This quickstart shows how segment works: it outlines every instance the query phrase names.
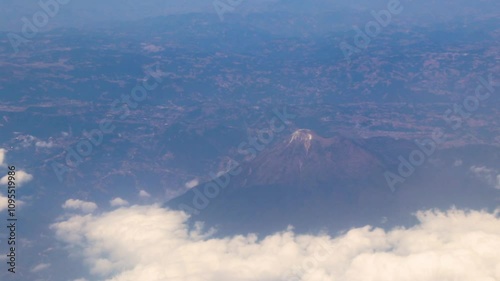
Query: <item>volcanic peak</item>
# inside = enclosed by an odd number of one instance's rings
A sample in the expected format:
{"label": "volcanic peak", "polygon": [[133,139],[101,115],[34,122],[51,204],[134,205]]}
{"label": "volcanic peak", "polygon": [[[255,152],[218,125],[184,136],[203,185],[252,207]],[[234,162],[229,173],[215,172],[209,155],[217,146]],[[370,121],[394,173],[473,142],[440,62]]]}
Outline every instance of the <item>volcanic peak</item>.
{"label": "volcanic peak", "polygon": [[306,129],[298,129],[292,134],[288,143],[288,144],[295,143],[303,143],[304,147],[308,153],[311,144],[311,140],[312,141],[314,137],[314,133],[310,130]]}

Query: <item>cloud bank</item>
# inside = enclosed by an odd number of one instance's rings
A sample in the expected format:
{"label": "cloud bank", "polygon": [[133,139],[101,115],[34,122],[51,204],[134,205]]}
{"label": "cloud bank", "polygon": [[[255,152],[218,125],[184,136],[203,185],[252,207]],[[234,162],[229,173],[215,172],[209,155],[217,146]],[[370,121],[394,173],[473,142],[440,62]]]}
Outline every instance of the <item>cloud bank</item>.
{"label": "cloud bank", "polygon": [[398,228],[388,231],[366,227],[353,229],[337,237],[325,235],[297,235],[291,228],[260,239],[255,235],[214,238],[202,230],[201,225],[191,229],[185,224],[189,216],[182,212],[169,210],[154,206],[131,206],[100,214],[73,215],[52,225],[58,239],[66,243],[71,254],[80,256],[98,280],[121,281],[143,280],[154,281],[166,280],[179,281],[279,281],[283,280],[322,281],[437,281],[489,281],[500,280],[500,217],[500,209],[495,212],[450,210],[446,212],[436,211],[423,211],[416,214],[420,223],[408,229]]}

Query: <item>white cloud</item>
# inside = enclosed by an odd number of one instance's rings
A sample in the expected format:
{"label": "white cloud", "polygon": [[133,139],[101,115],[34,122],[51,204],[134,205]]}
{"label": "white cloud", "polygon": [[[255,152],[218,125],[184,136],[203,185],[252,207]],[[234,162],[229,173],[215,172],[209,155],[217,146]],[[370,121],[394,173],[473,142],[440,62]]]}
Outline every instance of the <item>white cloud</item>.
{"label": "white cloud", "polygon": [[143,50],[150,52],[158,52],[163,50],[163,47],[152,44],[147,44],[143,43],[142,45],[141,43]]}
{"label": "white cloud", "polygon": [[51,141],[40,141],[42,140],[35,142],[35,146],[37,147],[46,148],[50,148],[54,146],[54,143]]}
{"label": "white cloud", "polygon": [[31,135],[19,135],[14,139],[16,139],[16,143],[20,145],[25,148],[30,147],[33,143],[37,141],[37,138]]}
{"label": "white cloud", "polygon": [[140,197],[147,198],[151,196],[149,193],[144,190],[140,190],[139,195]]}
{"label": "white cloud", "polygon": [[121,206],[125,206],[129,204],[129,202],[121,198],[117,197],[118,198],[115,198],[111,200],[110,201],[110,205],[113,207]]}
{"label": "white cloud", "polygon": [[0,149],[0,167],[5,166],[4,159],[5,161],[5,156],[7,151],[5,149],[1,148]]}
{"label": "white cloud", "polygon": [[[15,181],[16,187],[17,187],[32,180],[33,178],[33,176],[25,171],[20,170],[15,172],[16,173],[14,177],[15,177]],[[0,179],[0,184],[2,185],[6,185],[8,182],[8,175],[6,175]]]}
{"label": "white cloud", "polygon": [[[0,195],[0,212],[8,209],[8,197],[4,197],[1,193]],[[16,207],[18,208],[22,208],[20,207],[24,206],[25,202],[20,200],[16,199]]]}
{"label": "white cloud", "polygon": [[90,213],[94,212],[97,208],[97,206],[95,203],[91,202],[84,201],[76,199],[68,199],[62,206],[62,208],[67,209],[80,210],[85,213]]}
{"label": "white cloud", "polygon": [[33,146],[33,145],[40,148],[50,148],[54,146],[55,146],[54,142],[50,139],[47,141],[42,140],[34,136],[30,135],[26,135],[18,134],[15,139],[16,143],[20,146],[24,148],[27,148]]}
{"label": "white cloud", "polygon": [[493,172],[493,170],[484,166],[472,166],[471,165],[470,170],[476,174],[488,174],[492,172]]}
{"label": "white cloud", "polygon": [[466,212],[452,209],[447,212],[431,211],[420,212],[416,215],[420,223],[408,229],[398,228],[388,231],[366,227],[353,229],[337,237],[322,235],[297,235],[290,229],[259,239],[254,235],[213,238],[204,234],[199,227],[190,230],[186,223],[188,217],[185,213],[163,209],[155,206],[133,206],[119,209],[99,215],[74,215],[51,226],[59,239],[69,244],[72,254],[80,254],[90,268],[91,273],[111,281],[151,280],[196,281],[231,281],[236,280],[255,281],[259,280],[274,281],[291,280],[314,281],[321,280],[344,281],[374,281],[427,281],[444,280],[465,281],[476,280],[487,281],[500,280],[500,225],[499,210],[493,214],[481,211]]}
{"label": "white cloud", "polygon": [[[8,198],[3,196],[4,195],[0,194],[0,212],[7,209],[8,207]],[[6,149],[0,148],[0,167],[5,167],[6,165],[4,162],[7,151]],[[8,180],[8,176],[4,176],[4,177],[0,179],[0,185],[4,185],[7,184]]]}
{"label": "white cloud", "polygon": [[483,166],[472,166],[471,165],[470,170],[476,176],[485,182],[497,189],[500,189],[500,175],[497,170]]}
{"label": "white cloud", "polygon": [[41,263],[37,265],[31,269],[31,272],[38,272],[43,270],[46,269],[52,265],[48,263]]}
{"label": "white cloud", "polygon": [[3,196],[4,195],[0,194],[0,212],[7,209],[8,207],[8,198]]}
{"label": "white cloud", "polygon": [[189,189],[190,189],[198,185],[199,184],[199,180],[196,178],[192,180],[185,183],[185,187]]}

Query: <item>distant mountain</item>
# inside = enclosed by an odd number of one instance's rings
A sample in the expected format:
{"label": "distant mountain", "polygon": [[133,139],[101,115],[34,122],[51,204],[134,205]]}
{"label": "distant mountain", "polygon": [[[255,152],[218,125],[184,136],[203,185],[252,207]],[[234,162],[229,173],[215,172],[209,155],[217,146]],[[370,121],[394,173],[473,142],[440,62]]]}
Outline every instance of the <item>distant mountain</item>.
{"label": "distant mountain", "polygon": [[[283,140],[262,150],[255,158],[242,164],[211,182],[200,185],[166,204],[170,207],[182,209],[193,214],[193,219],[205,221],[210,225],[218,225],[221,231],[230,233],[232,229],[246,229],[250,231],[259,231],[278,230],[290,224],[303,229],[310,229],[311,225],[320,227],[322,223],[329,220],[346,222],[359,212],[366,213],[374,198],[378,205],[383,199],[387,207],[391,198],[384,198],[390,191],[384,184],[383,177],[384,166],[377,157],[353,141],[341,136],[323,137],[310,130],[299,129]],[[364,206],[353,211],[351,206],[360,206]],[[378,211],[371,213],[381,215]],[[254,206],[259,206],[258,211]],[[378,210],[383,211],[384,207]]]}
{"label": "distant mountain", "polygon": [[[191,222],[202,221],[209,226],[215,226],[221,235],[250,232],[267,233],[281,230],[290,225],[303,232],[324,230],[336,231],[366,224],[385,226],[412,223],[411,213],[421,208],[448,208],[453,205],[462,207],[495,206],[498,194],[494,188],[481,183],[470,171],[470,167],[485,165],[491,167],[498,165],[500,153],[496,147],[484,146],[474,146],[441,150],[419,167],[392,193],[384,177],[384,171],[398,172],[398,155],[407,156],[416,147],[409,141],[398,141],[388,138],[377,138],[355,141],[341,136],[323,137],[310,130],[300,129],[275,144],[264,148],[257,154],[249,153],[250,160],[239,165],[209,182],[198,185],[180,196],[166,203],[167,207],[186,211],[192,215]],[[455,165],[457,155],[463,155],[460,166]],[[476,158],[489,162],[478,163]]]}

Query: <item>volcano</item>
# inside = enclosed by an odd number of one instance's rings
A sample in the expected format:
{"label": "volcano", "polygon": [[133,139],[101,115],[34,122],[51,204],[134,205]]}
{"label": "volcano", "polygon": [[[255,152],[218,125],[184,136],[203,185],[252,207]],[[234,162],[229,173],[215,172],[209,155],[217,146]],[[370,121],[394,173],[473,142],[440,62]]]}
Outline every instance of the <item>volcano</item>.
{"label": "volcano", "polygon": [[384,165],[375,155],[354,141],[339,135],[323,137],[308,129],[299,129],[284,139],[267,147],[252,159],[236,166],[228,172],[209,182],[196,186],[184,194],[168,202],[167,207],[186,211],[191,214],[193,219],[203,221],[226,234],[233,234],[232,230],[267,233],[283,229],[291,225],[304,231],[317,230],[325,226],[324,222],[328,221],[337,226],[349,227],[348,222],[353,221],[353,217],[362,216],[371,220],[383,216],[390,204],[389,190],[383,180]]}
{"label": "volcano", "polygon": [[[393,192],[384,178],[384,171],[397,171],[397,159],[418,147],[410,140],[396,140],[389,138],[379,138],[355,140],[338,135],[323,137],[308,129],[299,129],[279,141],[269,144],[259,153],[239,164],[233,165],[229,171],[191,189],[184,194],[167,202],[166,207],[185,211],[191,215],[190,222],[202,221],[208,226],[216,228],[221,235],[232,235],[240,233],[253,233],[268,234],[285,229],[290,225],[300,232],[335,232],[367,225],[386,227],[398,225],[411,225],[415,222],[412,213],[423,208],[449,208],[453,206],[464,208],[494,207],[498,205],[498,190],[478,181],[468,168],[483,165],[496,167],[500,158],[498,148],[491,146],[470,146],[438,150]],[[456,155],[461,155],[461,165],[456,166]]]}

